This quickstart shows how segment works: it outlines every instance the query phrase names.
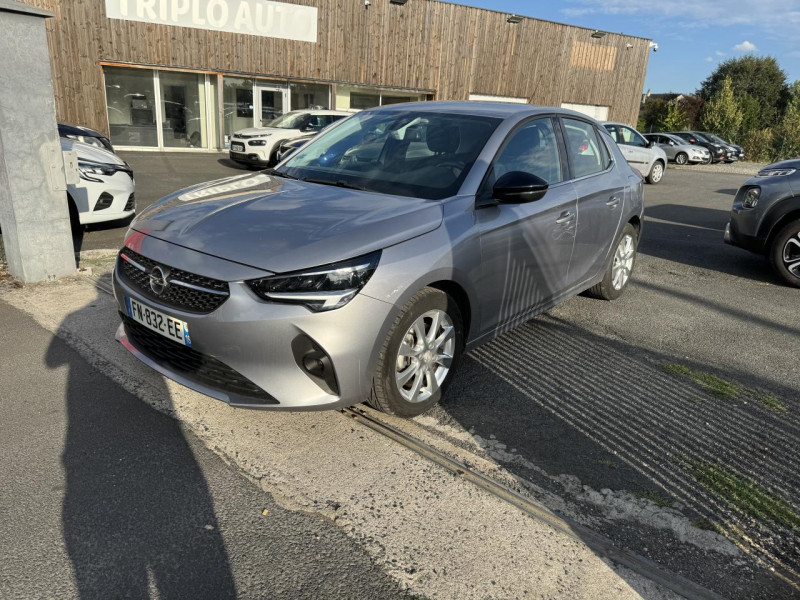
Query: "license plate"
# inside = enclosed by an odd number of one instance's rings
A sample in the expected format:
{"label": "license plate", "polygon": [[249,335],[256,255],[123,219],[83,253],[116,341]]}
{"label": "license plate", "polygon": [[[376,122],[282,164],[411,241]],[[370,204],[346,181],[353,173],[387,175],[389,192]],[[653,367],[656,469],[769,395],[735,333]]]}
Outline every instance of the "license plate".
{"label": "license plate", "polygon": [[242,144],[236,143],[232,143],[231,145],[231,149],[235,151],[242,152],[244,152],[244,145]]}
{"label": "license plate", "polygon": [[148,328],[172,340],[189,347],[192,345],[190,337],[187,323],[146,306],[135,299],[126,296],[125,300],[127,313],[129,317]]}

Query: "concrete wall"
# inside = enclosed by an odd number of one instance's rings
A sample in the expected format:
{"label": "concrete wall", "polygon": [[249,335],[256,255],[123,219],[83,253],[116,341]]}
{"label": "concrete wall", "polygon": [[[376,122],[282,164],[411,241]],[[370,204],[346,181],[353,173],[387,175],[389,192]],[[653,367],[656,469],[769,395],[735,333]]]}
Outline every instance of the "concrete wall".
{"label": "concrete wall", "polygon": [[75,268],[63,166],[55,116],[55,106],[44,20],[41,15],[23,14],[14,10],[12,3],[4,2],[0,4],[0,82],[0,216],[0,222],[9,272],[22,281],[34,282],[74,273]]}

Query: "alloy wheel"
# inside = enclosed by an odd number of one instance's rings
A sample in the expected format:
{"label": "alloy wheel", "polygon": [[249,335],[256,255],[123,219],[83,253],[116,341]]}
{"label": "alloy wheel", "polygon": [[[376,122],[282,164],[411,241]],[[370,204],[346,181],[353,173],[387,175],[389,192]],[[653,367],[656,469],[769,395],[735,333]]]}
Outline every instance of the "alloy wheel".
{"label": "alloy wheel", "polygon": [[681,153],[679,154],[678,154],[675,160],[678,165],[685,165],[687,162],[687,157],[685,154]]}
{"label": "alloy wheel", "polygon": [[452,320],[445,311],[436,309],[426,312],[415,320],[404,336],[397,353],[395,364],[395,376],[397,388],[402,397],[409,402],[416,403],[423,402],[437,392],[447,376],[452,364],[455,348],[455,330]]}
{"label": "alloy wheel", "polygon": [[659,182],[663,175],[663,167],[660,162],[656,162],[652,168],[651,174],[651,178],[654,183]]}
{"label": "alloy wheel", "polygon": [[621,290],[627,282],[630,276],[634,260],[635,249],[632,235],[625,235],[620,241],[614,255],[612,270],[612,284],[615,290]]}
{"label": "alloy wheel", "polygon": [[787,271],[796,277],[800,278],[800,232],[798,232],[788,239],[783,249],[783,262]]}

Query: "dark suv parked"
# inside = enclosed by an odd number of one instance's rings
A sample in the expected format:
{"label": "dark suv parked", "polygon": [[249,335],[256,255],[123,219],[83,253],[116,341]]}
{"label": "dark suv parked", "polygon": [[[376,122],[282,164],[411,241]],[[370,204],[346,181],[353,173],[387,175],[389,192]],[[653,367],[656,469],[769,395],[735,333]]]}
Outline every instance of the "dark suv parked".
{"label": "dark suv parked", "polygon": [[701,146],[707,148],[711,154],[711,162],[716,163],[728,160],[727,151],[722,145],[713,142],[698,132],[692,131],[683,131],[679,132],[670,132],[674,135],[678,136],[691,144]]}
{"label": "dark suv parked", "polygon": [[716,135],[708,132],[698,132],[711,142],[721,145],[726,149],[728,157],[726,162],[744,161],[744,148],[738,145],[728,142]]}
{"label": "dark suv parked", "polygon": [[724,236],[725,242],[767,256],[782,279],[792,286],[800,287],[800,158],[770,164],[739,188],[733,203],[730,221],[726,228]]}

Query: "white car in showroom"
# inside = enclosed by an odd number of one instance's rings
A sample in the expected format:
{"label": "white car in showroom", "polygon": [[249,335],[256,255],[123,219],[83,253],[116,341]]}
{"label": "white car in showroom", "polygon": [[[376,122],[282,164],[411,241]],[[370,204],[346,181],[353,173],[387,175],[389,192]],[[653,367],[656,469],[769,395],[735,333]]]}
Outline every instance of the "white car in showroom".
{"label": "white car in showroom", "polygon": [[277,162],[277,151],[282,143],[309,134],[317,133],[329,125],[339,120],[352,115],[353,112],[329,110],[299,110],[289,112],[276,118],[265,127],[256,127],[243,129],[234,133],[231,138],[229,158],[237,163],[261,167],[271,166]]}
{"label": "white car in showroom", "polygon": [[62,152],[74,151],[77,156],[79,179],[77,184],[69,184],[67,188],[70,216],[73,228],[83,225],[127,219],[135,214],[135,185],[133,172],[129,165],[117,155],[101,148],[66,138],[60,138]]}

